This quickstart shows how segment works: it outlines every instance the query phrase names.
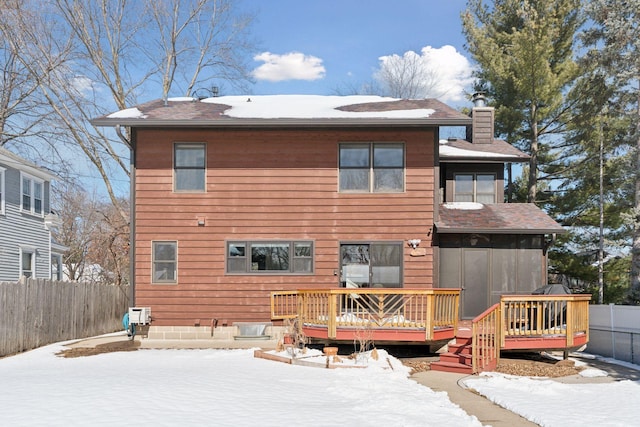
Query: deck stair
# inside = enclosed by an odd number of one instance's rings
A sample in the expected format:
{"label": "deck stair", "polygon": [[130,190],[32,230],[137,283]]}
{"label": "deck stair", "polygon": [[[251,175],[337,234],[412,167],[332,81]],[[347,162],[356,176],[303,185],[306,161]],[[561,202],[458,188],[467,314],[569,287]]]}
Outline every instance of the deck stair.
{"label": "deck stair", "polygon": [[471,374],[473,373],[472,358],[472,334],[471,329],[463,327],[458,329],[454,342],[447,345],[447,352],[440,354],[440,360],[430,364],[430,369],[437,371]]}

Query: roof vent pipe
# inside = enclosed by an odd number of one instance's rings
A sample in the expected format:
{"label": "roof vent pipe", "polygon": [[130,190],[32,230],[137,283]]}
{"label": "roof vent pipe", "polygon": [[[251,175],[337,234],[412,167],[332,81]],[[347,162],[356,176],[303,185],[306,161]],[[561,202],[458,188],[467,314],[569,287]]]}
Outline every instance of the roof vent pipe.
{"label": "roof vent pipe", "polygon": [[477,92],[472,95],[472,101],[474,105],[474,107],[485,107],[486,105],[486,100],[485,93],[483,92]]}

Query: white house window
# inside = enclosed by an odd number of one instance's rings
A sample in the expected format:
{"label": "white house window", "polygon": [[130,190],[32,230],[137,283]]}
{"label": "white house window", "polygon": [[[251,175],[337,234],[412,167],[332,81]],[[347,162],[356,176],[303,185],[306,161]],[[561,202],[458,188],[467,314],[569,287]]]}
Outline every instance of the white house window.
{"label": "white house window", "polygon": [[496,178],[494,174],[468,173],[463,173],[454,175],[454,202],[474,202],[486,204],[492,204],[496,202]]}
{"label": "white house window", "polygon": [[28,249],[21,249],[20,277],[35,278],[35,251]]}
{"label": "white house window", "polygon": [[174,187],[175,191],[205,191],[205,183],[206,161],[205,144],[181,143],[174,144]]}
{"label": "white house window", "polygon": [[405,165],[404,144],[400,143],[347,143],[339,145],[339,187],[341,192],[374,192],[387,193],[404,191],[404,175]]}
{"label": "white house window", "polygon": [[152,283],[177,283],[177,241],[157,241],[152,243]]}
{"label": "white house window", "polygon": [[313,274],[313,243],[309,241],[241,241],[227,243],[227,273],[257,274]]}
{"label": "white house window", "polygon": [[43,181],[38,180],[23,173],[21,181],[22,207],[22,211],[38,215],[43,215],[43,193],[44,185]]}

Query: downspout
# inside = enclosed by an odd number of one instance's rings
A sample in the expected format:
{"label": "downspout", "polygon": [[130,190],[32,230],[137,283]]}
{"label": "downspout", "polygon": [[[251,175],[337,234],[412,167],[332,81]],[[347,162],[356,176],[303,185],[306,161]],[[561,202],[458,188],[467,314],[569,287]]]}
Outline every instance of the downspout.
{"label": "downspout", "polygon": [[135,187],[135,154],[133,138],[133,131],[131,132],[132,136],[132,140],[128,140],[123,133],[121,127],[118,123],[115,127],[116,133],[122,141],[130,150],[130,231],[129,260],[130,264],[129,273],[129,307],[135,306],[135,243],[134,239],[135,233],[135,199],[134,195]]}

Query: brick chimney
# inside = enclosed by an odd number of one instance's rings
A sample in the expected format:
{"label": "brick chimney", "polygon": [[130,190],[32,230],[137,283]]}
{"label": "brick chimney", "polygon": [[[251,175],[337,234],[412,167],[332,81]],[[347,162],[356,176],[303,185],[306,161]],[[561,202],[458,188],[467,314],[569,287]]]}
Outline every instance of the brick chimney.
{"label": "brick chimney", "polygon": [[482,92],[478,92],[473,94],[472,98],[473,106],[471,115],[472,119],[472,123],[471,128],[467,128],[467,132],[466,139],[471,142],[477,144],[492,144],[494,137],[494,108],[486,106],[486,98]]}

